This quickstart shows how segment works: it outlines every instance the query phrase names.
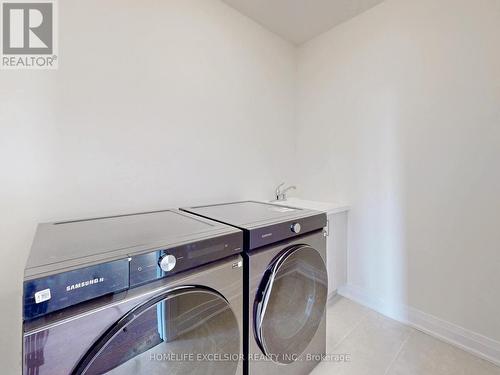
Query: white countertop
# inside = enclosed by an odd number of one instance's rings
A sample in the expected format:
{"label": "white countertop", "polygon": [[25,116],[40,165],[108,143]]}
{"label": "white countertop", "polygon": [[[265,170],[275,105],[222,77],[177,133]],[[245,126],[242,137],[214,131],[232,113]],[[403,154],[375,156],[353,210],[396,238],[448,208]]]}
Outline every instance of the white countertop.
{"label": "white countertop", "polygon": [[328,215],[338,213],[345,212],[350,210],[350,206],[346,205],[338,204],[330,202],[321,202],[303,199],[294,197],[291,197],[284,201],[271,201],[270,203],[287,206],[301,208],[311,209],[319,211],[326,212]]}

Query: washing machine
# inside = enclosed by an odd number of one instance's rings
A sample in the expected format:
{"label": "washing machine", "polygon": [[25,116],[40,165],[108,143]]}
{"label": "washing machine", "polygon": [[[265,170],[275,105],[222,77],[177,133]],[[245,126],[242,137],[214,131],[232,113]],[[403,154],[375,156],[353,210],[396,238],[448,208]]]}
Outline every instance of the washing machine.
{"label": "washing machine", "polygon": [[245,330],[246,334],[244,344],[246,361],[244,365],[246,374],[265,375],[284,373],[288,375],[306,375],[324,358],[326,350],[326,310],[328,278],[326,264],[326,240],[324,230],[327,218],[325,214],[315,211],[251,201],[245,201],[184,209],[188,212],[242,229],[244,233],[245,285],[244,307]]}
{"label": "washing machine", "polygon": [[243,234],[241,230],[177,210],[167,210],[155,212],[43,224],[39,225],[25,272],[23,303],[23,375],[110,374],[115,375],[146,374],[150,375],[183,374],[242,375],[243,327],[243,271],[241,253],[243,245]]}

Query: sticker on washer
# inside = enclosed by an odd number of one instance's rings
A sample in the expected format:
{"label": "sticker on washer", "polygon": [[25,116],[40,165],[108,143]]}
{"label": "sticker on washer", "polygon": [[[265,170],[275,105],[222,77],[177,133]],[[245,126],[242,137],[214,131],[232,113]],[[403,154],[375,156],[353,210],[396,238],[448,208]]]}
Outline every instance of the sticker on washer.
{"label": "sticker on washer", "polygon": [[50,289],[44,289],[46,290],[42,290],[35,293],[35,300],[36,304],[38,304],[46,301],[51,299],[51,294]]}

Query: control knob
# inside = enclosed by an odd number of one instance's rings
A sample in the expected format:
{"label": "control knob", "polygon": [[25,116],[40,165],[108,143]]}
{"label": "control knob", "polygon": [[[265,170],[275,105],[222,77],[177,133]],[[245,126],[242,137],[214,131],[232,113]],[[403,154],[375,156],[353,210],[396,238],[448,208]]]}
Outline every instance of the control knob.
{"label": "control knob", "polygon": [[291,225],[291,230],[292,232],[297,234],[300,233],[301,229],[301,227],[300,223],[295,223]]}
{"label": "control knob", "polygon": [[175,266],[176,264],[176,260],[175,256],[168,254],[166,254],[161,257],[160,258],[158,263],[160,267],[164,272],[168,272],[172,270]]}

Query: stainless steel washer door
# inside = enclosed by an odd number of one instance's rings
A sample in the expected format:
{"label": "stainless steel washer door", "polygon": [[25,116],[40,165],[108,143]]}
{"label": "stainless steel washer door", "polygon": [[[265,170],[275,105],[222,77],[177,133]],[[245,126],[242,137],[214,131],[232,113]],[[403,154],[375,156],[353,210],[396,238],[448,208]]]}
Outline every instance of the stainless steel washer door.
{"label": "stainless steel washer door", "polygon": [[263,353],[275,362],[286,364],[292,363],[302,354],[313,338],[321,322],[326,307],[328,278],[326,266],[319,252],[307,245],[298,245],[285,250],[275,258],[267,270],[258,290],[254,306],[254,332],[257,342]]}
{"label": "stainless steel washer door", "polygon": [[240,335],[237,320],[227,300],[221,295],[213,290],[197,286],[182,286],[163,293],[134,308],[110,328],[102,336],[82,359],[73,373],[90,375],[103,374],[123,375],[128,374],[168,375],[175,374],[219,374],[234,375],[238,365],[240,349]]}

